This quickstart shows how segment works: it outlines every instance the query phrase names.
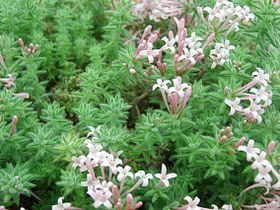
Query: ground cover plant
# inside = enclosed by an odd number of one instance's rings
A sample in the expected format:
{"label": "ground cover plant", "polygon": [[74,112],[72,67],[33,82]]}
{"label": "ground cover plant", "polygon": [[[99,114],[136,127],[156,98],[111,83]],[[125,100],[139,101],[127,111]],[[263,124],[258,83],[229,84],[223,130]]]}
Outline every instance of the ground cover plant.
{"label": "ground cover plant", "polygon": [[264,0],[83,0],[0,0],[0,209],[23,210],[74,210],[105,209],[128,210],[142,209],[153,210],[262,209],[273,210],[280,209],[280,112],[280,86],[279,77],[280,55],[279,49],[280,33],[280,18],[279,1]]}

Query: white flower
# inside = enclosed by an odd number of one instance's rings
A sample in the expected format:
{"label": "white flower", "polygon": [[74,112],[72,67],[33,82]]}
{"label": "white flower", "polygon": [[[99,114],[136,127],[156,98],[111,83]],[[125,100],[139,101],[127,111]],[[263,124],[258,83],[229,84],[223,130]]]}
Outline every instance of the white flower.
{"label": "white flower", "polygon": [[210,57],[213,61],[211,68],[213,69],[218,65],[223,66],[225,62],[229,61],[230,50],[232,50],[236,48],[230,44],[228,40],[227,40],[223,43],[216,43],[214,49],[210,51]]}
{"label": "white flower", "polygon": [[241,98],[236,97],[234,101],[232,101],[226,98],[225,101],[225,102],[231,109],[229,114],[230,116],[234,115],[234,114],[236,111],[241,112],[243,110],[242,106],[239,105],[241,100],[239,99]]}
{"label": "white flower", "polygon": [[80,171],[83,172],[87,170],[86,161],[88,160],[87,157],[83,156],[85,155],[80,155],[82,156],[79,156],[79,158],[75,157],[72,157],[72,159],[74,162],[72,166],[75,168],[78,166],[80,167]]}
{"label": "white flower", "polygon": [[173,83],[174,87],[169,88],[169,93],[173,93],[173,92],[177,93],[180,97],[184,97],[185,93],[184,94],[184,89],[188,88],[189,87],[188,84],[184,83],[182,85],[181,81],[181,77],[177,77],[176,79],[173,79]]}
{"label": "white flower", "polygon": [[109,209],[112,208],[112,205],[110,201],[108,200],[111,198],[112,194],[110,191],[107,191],[105,192],[101,190],[93,191],[94,190],[89,190],[87,193],[92,197],[95,202],[94,202],[93,206],[96,208],[101,207],[99,206],[103,205]]}
{"label": "white flower", "polygon": [[222,208],[222,210],[233,210],[232,205],[223,205]]}
{"label": "white flower", "polygon": [[113,183],[109,181],[110,182],[104,181],[103,180],[100,184],[100,182],[95,185],[94,187],[95,191],[102,190],[103,192],[107,192],[111,190],[109,189],[112,188],[113,184]]}
{"label": "white flower", "polygon": [[97,162],[101,163],[99,164],[104,164],[104,162],[107,162],[107,158],[109,157],[109,153],[108,153],[104,151],[99,151],[101,152],[97,152],[95,155]]}
{"label": "white flower", "polygon": [[247,118],[253,121],[257,120],[259,124],[260,122],[261,124],[262,120],[261,114],[265,113],[264,112],[264,111],[261,105],[258,105],[255,101],[251,100],[250,101],[250,106],[244,109],[243,110],[243,114],[245,114]]}
{"label": "white flower", "polygon": [[219,210],[217,206],[213,204],[211,205],[213,208],[213,210]]}
{"label": "white flower", "polygon": [[141,170],[139,170],[136,174],[135,172],[135,177],[140,177],[138,178],[142,179],[142,186],[145,187],[148,185],[149,181],[149,179],[153,179],[153,178],[152,174],[148,173],[149,174],[145,174],[145,171]]}
{"label": "white flower", "polygon": [[195,54],[196,56],[198,52],[196,50],[192,49],[183,48],[184,54],[179,57],[179,61],[184,60],[182,59],[186,59],[188,60],[193,64],[197,63],[196,62],[196,60],[194,58]]}
{"label": "white flower", "polygon": [[161,79],[157,79],[157,84],[154,84],[152,90],[153,88],[153,92],[156,88],[160,88],[159,89],[167,91],[168,87],[167,84],[170,83],[172,83],[168,80],[162,81]]}
{"label": "white flower", "polygon": [[71,207],[71,203],[64,203],[61,201],[65,198],[61,197],[59,198],[58,199],[58,204],[57,205],[53,205],[52,208],[52,210],[64,210],[70,207]]}
{"label": "white flower", "polygon": [[259,172],[255,178],[255,182],[259,183],[268,184],[266,183],[271,183],[272,181],[272,179],[270,175],[269,174],[270,170],[271,172],[271,165],[269,164],[270,165],[265,165],[267,166],[260,165],[258,169],[259,171]]}
{"label": "white flower", "polygon": [[260,153],[260,149],[258,148],[254,148],[254,140],[249,140],[248,144],[246,145],[248,146],[242,146],[244,145],[239,146],[238,149],[240,151],[246,152],[247,157],[247,161],[251,161],[253,157],[254,158],[256,159],[259,153]]}
{"label": "white flower", "polygon": [[[258,103],[262,101],[263,101],[269,104],[270,103],[271,103],[270,96],[271,96],[270,94],[272,93],[267,92],[264,86],[260,86],[262,87],[259,89],[253,88],[249,91],[253,93],[254,93],[256,98],[255,99],[256,103]],[[270,99],[270,102],[269,101]]]}
{"label": "white flower", "polygon": [[162,183],[167,187],[169,187],[170,184],[168,180],[176,177],[177,175],[175,173],[171,173],[167,174],[167,170],[165,164],[162,164],[161,174],[158,173],[154,175],[156,177],[161,180]]}
{"label": "white flower", "polygon": [[85,181],[81,182],[81,185],[87,187],[89,191],[90,190],[93,190],[94,186],[98,184],[99,182],[100,184],[99,180],[93,180],[91,175],[89,174],[87,174],[87,181]]}
{"label": "white flower", "polygon": [[112,171],[114,175],[115,174],[117,173],[117,166],[122,164],[122,160],[118,158],[113,158],[115,157],[111,154],[109,154],[107,160],[108,161],[106,161],[101,165],[109,167]]}
{"label": "white flower", "polygon": [[154,57],[158,56],[159,54],[159,50],[143,50],[139,52],[139,56],[142,57],[147,57],[149,61],[149,63],[153,63],[154,61]]}
{"label": "white flower", "polygon": [[269,74],[265,74],[263,69],[259,68],[256,69],[259,70],[254,72],[253,71],[252,76],[254,76],[254,80],[259,84],[261,84],[265,86],[266,87],[268,82],[270,82],[270,76]]}
{"label": "white flower", "polygon": [[197,47],[199,43],[199,41],[202,41],[203,39],[195,35],[197,34],[194,32],[191,34],[191,37],[185,39],[186,44],[189,48],[196,49],[197,49]]}
{"label": "white flower", "polygon": [[187,196],[183,199],[186,200],[188,203],[186,210],[201,210],[201,206],[200,208],[198,205],[200,201],[201,200],[197,197],[196,196],[194,200],[189,196]]}
{"label": "white flower", "polygon": [[255,160],[252,165],[252,168],[255,169],[259,168],[261,166],[266,166],[270,165],[269,161],[265,159],[266,155],[266,154],[263,150],[255,159]]}
{"label": "white flower", "polygon": [[124,168],[120,166],[117,168],[118,173],[119,173],[117,177],[117,179],[120,183],[122,181],[128,176],[132,178],[133,178],[133,174],[130,172],[131,168],[130,166],[125,166]]}
{"label": "white flower", "polygon": [[170,37],[169,40],[167,37],[163,37],[162,39],[165,43],[165,45],[161,48],[163,51],[167,51],[168,49],[172,52],[170,53],[174,53],[175,52],[175,48],[174,45],[176,42],[175,38],[174,37]]}

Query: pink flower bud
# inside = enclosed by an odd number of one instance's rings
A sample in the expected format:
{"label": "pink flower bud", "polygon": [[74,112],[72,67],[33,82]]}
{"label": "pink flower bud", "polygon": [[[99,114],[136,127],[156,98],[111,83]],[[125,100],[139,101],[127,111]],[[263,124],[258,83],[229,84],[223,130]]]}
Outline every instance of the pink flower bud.
{"label": "pink flower bud", "polygon": [[117,203],[118,201],[118,190],[116,185],[114,185],[113,184],[112,189],[114,200],[114,202]]}
{"label": "pink flower bud", "polygon": [[225,135],[226,134],[224,129],[221,129],[220,132],[221,135]]}
{"label": "pink flower bud", "polygon": [[215,33],[214,32],[212,33],[208,36],[207,40],[203,46],[202,48],[203,50],[207,48],[206,47],[214,41],[215,37]]}
{"label": "pink flower bud", "polygon": [[231,131],[230,127],[228,125],[225,130],[226,134],[229,134]]}
{"label": "pink flower bud", "polygon": [[227,140],[227,136],[225,135],[224,135],[220,138],[220,142],[223,143]]}
{"label": "pink flower bud", "polygon": [[268,145],[268,155],[270,155],[274,149],[276,144],[276,142],[275,141],[271,141]]}
{"label": "pink flower bud", "polygon": [[133,75],[136,74],[136,70],[132,68],[133,69],[128,70],[131,72],[129,73]]}
{"label": "pink flower bud", "polygon": [[148,40],[149,43],[153,43],[158,39],[158,35],[156,34],[152,34]]}
{"label": "pink flower bud", "polygon": [[13,118],[12,124],[12,128],[10,134],[10,138],[13,136],[14,132],[18,119],[19,118],[15,115]]}
{"label": "pink flower bud", "polygon": [[120,201],[118,202],[117,202],[116,206],[117,210],[122,210],[122,205]]}
{"label": "pink flower bud", "polygon": [[230,88],[226,87],[224,89],[224,94],[228,94],[229,93],[229,89]]}
{"label": "pink flower bud", "polygon": [[238,142],[234,145],[233,146],[234,149],[236,149],[243,144],[246,139],[245,137],[241,137],[239,141],[240,142]]}
{"label": "pink flower bud", "polygon": [[18,42],[20,46],[21,46],[24,51],[25,51],[25,46],[23,41],[20,37],[18,41]]}

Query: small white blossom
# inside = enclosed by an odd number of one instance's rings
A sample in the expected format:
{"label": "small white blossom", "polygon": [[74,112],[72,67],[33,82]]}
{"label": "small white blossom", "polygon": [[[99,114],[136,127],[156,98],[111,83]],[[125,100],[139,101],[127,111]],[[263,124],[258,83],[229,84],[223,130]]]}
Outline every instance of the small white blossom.
{"label": "small white blossom", "polygon": [[153,63],[154,61],[154,57],[158,56],[159,54],[159,50],[143,50],[139,52],[139,56],[142,57],[147,57],[149,62],[149,63]]}
{"label": "small white blossom", "polygon": [[265,86],[266,87],[268,83],[269,81],[270,83],[270,76],[269,74],[265,74],[263,69],[259,68],[256,69],[259,70],[254,72],[253,71],[252,76],[254,76],[254,80],[259,84],[261,84]]}
{"label": "small white blossom", "polygon": [[112,195],[113,194],[109,191],[104,192],[103,190],[96,190],[98,191],[89,190],[87,193],[93,198],[94,202],[93,206],[96,208],[101,207],[99,206],[103,205],[108,208],[112,208],[112,205],[109,199],[110,199]]}
{"label": "small white blossom", "polygon": [[172,52],[170,53],[173,53],[175,52],[175,48],[174,46],[176,42],[175,38],[174,37],[170,37],[169,40],[167,37],[163,37],[162,39],[165,43],[166,44],[162,47],[160,48],[164,51],[167,51],[168,49]]}
{"label": "small white blossom", "polygon": [[169,93],[174,93],[174,92],[178,94],[180,97],[184,97],[185,94],[184,89],[188,88],[189,87],[188,84],[184,83],[182,85],[181,80],[180,78],[179,80],[178,76],[176,79],[173,79],[173,83],[174,87],[169,88]]}
{"label": "small white blossom", "polygon": [[264,165],[266,166],[260,165],[258,168],[259,172],[255,178],[255,182],[266,184],[268,183],[269,185],[272,181],[272,179],[270,175],[269,174],[270,170],[271,172],[271,166],[270,164],[268,165]]}
{"label": "small white blossom", "polygon": [[260,153],[260,149],[258,148],[254,148],[254,140],[249,140],[248,144],[247,145],[247,146],[242,145],[238,147],[238,150],[241,151],[246,152],[247,157],[247,161],[251,161],[253,157],[254,158],[256,159],[259,153]]}
{"label": "small white blossom", "polygon": [[132,178],[133,178],[133,174],[130,172],[131,168],[130,166],[125,166],[124,168],[120,166],[117,168],[118,173],[119,173],[117,177],[117,180],[120,182],[126,178],[128,176]]}
{"label": "small white blossom", "polygon": [[234,114],[236,111],[241,112],[243,110],[242,106],[239,105],[241,100],[239,99],[241,98],[236,97],[234,101],[232,101],[226,98],[225,101],[225,102],[231,109],[229,114],[230,116],[234,115]]}
{"label": "small white blossom", "polygon": [[142,186],[145,187],[148,185],[149,181],[149,179],[153,179],[153,178],[152,174],[148,173],[149,174],[145,174],[145,171],[142,170],[138,171],[136,174],[135,172],[135,177],[139,177],[142,181]]}
{"label": "small white blossom", "polygon": [[175,173],[171,173],[167,174],[167,170],[165,164],[162,164],[162,167],[160,175],[159,173],[158,173],[154,175],[156,177],[161,180],[163,184],[167,187],[169,187],[170,184],[168,180],[171,179],[175,178],[177,175]]}
{"label": "small white blossom", "polygon": [[152,90],[153,88],[153,92],[156,88],[160,88],[159,89],[167,91],[168,87],[167,84],[170,83],[172,83],[168,80],[162,81],[161,79],[157,79],[157,84],[154,84]]}
{"label": "small white blossom", "polygon": [[55,205],[52,206],[52,210],[65,210],[70,207],[71,207],[71,203],[63,203],[63,201],[61,201],[65,198],[61,197],[59,198],[58,199],[58,203],[59,204]]}
{"label": "small white blossom", "polygon": [[200,208],[198,205],[200,201],[201,200],[197,197],[196,196],[194,200],[189,196],[187,196],[183,199],[186,200],[188,203],[186,210],[201,210],[201,206]]}

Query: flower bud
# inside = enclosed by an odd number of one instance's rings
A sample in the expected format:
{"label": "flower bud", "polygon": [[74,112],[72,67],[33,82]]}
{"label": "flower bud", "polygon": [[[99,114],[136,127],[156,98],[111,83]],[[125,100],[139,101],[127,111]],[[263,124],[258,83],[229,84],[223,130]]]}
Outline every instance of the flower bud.
{"label": "flower bud", "polygon": [[275,141],[271,141],[268,145],[268,155],[270,155],[274,149],[276,144],[276,142]]}
{"label": "flower bud", "polygon": [[136,74],[136,70],[132,68],[133,69],[128,70],[131,72],[129,73],[133,75]]}

